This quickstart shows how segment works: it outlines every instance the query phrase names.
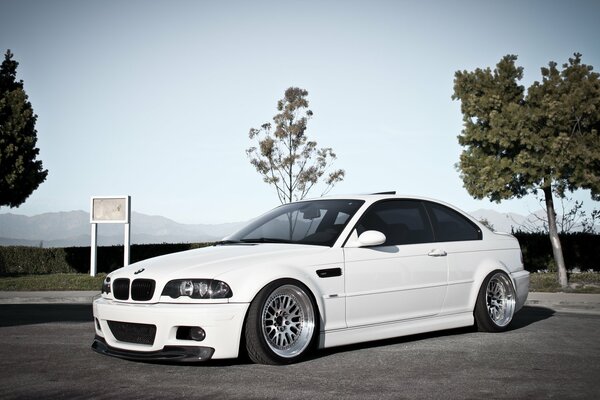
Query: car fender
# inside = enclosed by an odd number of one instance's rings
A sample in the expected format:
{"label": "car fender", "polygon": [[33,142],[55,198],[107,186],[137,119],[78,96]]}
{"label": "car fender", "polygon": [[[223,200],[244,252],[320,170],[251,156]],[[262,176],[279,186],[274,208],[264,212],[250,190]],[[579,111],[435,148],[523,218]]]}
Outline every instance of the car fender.
{"label": "car fender", "polygon": [[474,281],[469,296],[469,304],[472,311],[474,310],[479,292],[484,281],[489,274],[495,271],[502,271],[510,278],[513,285],[516,289],[516,285],[508,267],[501,261],[490,258],[486,258],[480,262],[478,266],[475,270]]}
{"label": "car fender", "polygon": [[310,268],[287,265],[283,266],[264,265],[259,267],[255,266],[252,269],[252,275],[240,274],[239,271],[231,271],[220,275],[214,278],[228,282],[232,288],[234,295],[228,301],[235,302],[251,303],[261,290],[269,284],[275,281],[283,279],[290,279],[295,280],[306,286],[316,304],[321,321],[323,323],[324,315],[323,284],[317,280],[321,280],[314,271],[315,267]]}

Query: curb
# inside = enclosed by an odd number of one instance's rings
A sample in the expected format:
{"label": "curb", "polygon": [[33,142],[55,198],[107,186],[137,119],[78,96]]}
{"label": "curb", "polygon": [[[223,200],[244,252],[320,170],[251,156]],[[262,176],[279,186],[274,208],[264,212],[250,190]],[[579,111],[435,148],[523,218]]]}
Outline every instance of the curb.
{"label": "curb", "polygon": [[530,292],[526,301],[525,306],[543,307],[551,309],[557,312],[566,312],[586,314],[600,315],[600,294],[588,294],[558,293]]}
{"label": "curb", "polygon": [[91,304],[95,296],[99,295],[101,291],[0,291],[0,304]]}

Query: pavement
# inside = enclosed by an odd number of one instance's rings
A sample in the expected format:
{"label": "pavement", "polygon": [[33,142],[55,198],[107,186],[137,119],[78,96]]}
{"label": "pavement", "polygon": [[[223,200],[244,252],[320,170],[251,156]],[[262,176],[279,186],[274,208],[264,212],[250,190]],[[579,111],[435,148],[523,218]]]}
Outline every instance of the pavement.
{"label": "pavement", "polygon": [[[551,309],[557,312],[567,312],[585,314],[600,315],[600,294],[549,293],[535,292],[530,292],[527,300],[525,304],[527,306],[542,307]],[[91,304],[94,298],[101,293],[98,291],[0,291],[0,304],[46,304],[50,303],[63,304]]]}
{"label": "pavement", "polygon": [[46,304],[50,303],[65,304],[91,304],[95,296],[100,295],[100,291],[0,291],[0,304]]}

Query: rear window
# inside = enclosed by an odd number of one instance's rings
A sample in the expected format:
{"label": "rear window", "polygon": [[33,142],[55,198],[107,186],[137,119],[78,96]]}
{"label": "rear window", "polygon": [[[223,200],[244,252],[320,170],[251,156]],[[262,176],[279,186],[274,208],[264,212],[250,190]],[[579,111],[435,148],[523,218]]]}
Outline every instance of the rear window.
{"label": "rear window", "polygon": [[427,208],[431,218],[434,229],[435,236],[435,240],[439,242],[456,241],[481,240],[482,236],[481,231],[477,225],[459,213],[445,206],[439,204],[427,202]]}

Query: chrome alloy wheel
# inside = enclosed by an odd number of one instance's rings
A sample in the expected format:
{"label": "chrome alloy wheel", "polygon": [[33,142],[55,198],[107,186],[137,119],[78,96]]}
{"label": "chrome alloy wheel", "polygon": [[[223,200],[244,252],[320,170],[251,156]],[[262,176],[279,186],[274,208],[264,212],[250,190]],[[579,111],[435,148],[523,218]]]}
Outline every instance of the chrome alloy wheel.
{"label": "chrome alloy wheel", "polygon": [[515,309],[515,292],[512,284],[509,278],[503,273],[496,273],[489,281],[486,290],[486,306],[488,314],[493,323],[499,327],[503,327],[509,324],[513,317]]}
{"label": "chrome alloy wheel", "polygon": [[303,352],[309,345],[312,339],[315,326],[315,315],[311,300],[305,292],[293,285],[284,285],[274,290],[264,304],[261,315],[261,320],[263,336],[270,349],[280,357],[291,358]]}

